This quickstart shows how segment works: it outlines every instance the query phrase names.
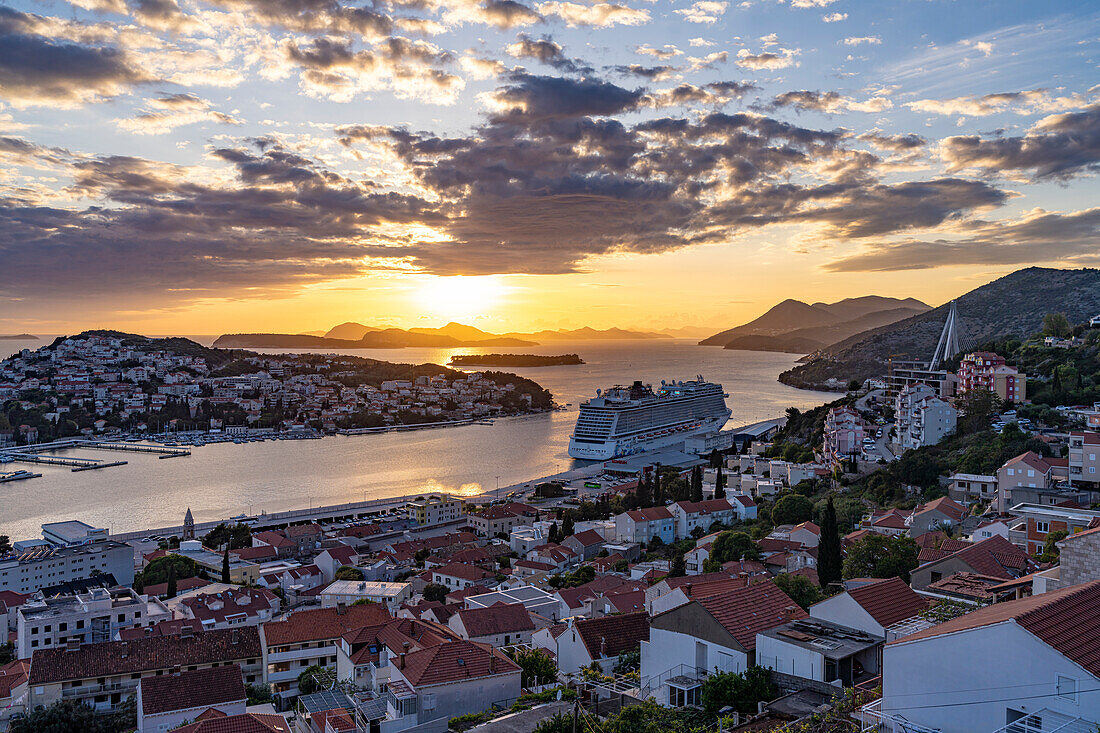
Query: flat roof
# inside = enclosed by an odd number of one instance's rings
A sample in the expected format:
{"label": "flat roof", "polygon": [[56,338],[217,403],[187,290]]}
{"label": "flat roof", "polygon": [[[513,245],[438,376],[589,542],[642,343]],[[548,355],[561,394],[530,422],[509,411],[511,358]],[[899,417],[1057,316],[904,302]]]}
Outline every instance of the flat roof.
{"label": "flat roof", "polygon": [[817,652],[830,659],[842,659],[874,647],[884,643],[886,639],[816,618],[805,618],[791,621],[776,627],[757,633],[770,638]]}
{"label": "flat roof", "polygon": [[323,595],[359,595],[393,597],[398,597],[410,583],[399,583],[376,581],[366,581],[336,580],[319,593]]}
{"label": "flat roof", "polygon": [[[1081,509],[1025,503],[1021,503],[1008,509],[1010,513],[1022,513],[1042,515],[1044,514],[1057,517],[1068,516],[1085,519],[1100,518],[1100,510]],[[1019,487],[1022,488],[1032,488],[1030,487]]]}

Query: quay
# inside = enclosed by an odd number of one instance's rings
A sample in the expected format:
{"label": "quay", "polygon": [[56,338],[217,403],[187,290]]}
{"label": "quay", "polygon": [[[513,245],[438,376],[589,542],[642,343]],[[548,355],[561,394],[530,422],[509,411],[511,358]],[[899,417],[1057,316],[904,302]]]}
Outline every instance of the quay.
{"label": "quay", "polygon": [[[65,456],[42,455],[47,452],[74,449],[95,449],[158,454],[158,458],[167,458],[192,455],[188,449],[146,444],[136,444],[73,438],[38,444],[0,449],[0,455],[6,462],[17,462],[70,467],[73,472],[127,465],[127,461],[106,461],[99,459]],[[40,477],[42,474],[31,474],[20,478]]]}
{"label": "quay", "polygon": [[0,483],[4,483],[33,478],[38,478],[43,475],[23,470],[19,470],[11,473],[0,473]]}
{"label": "quay", "polygon": [[404,432],[416,430],[471,425],[493,425],[491,420],[471,418],[458,420],[397,425],[390,425],[373,427],[338,429],[337,434],[349,436],[393,432]]}
{"label": "quay", "polygon": [[18,462],[71,467],[72,471],[90,470],[121,465],[126,465],[126,461],[105,462],[97,459],[51,456],[42,455],[32,452],[9,451],[0,455],[12,461]]}

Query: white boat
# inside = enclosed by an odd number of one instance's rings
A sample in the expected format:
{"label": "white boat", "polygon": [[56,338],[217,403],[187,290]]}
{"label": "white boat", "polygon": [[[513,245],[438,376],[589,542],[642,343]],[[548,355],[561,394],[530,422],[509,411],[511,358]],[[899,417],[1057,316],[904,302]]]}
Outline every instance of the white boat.
{"label": "white boat", "polygon": [[597,390],[597,396],[582,403],[575,428],[569,444],[569,456],[585,460],[605,460],[642,451],[681,444],[690,436],[721,430],[732,414],[726,403],[722,385],[707,382],[700,376],[691,381],[663,383],[657,391],[637,380],[629,387],[617,386],[605,391]]}

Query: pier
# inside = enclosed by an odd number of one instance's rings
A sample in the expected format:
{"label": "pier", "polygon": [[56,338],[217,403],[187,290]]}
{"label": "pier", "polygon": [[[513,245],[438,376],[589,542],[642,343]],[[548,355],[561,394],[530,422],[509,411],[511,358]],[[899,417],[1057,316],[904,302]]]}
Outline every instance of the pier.
{"label": "pier", "polygon": [[416,430],[471,425],[493,425],[491,420],[470,418],[458,420],[424,423],[402,424],[371,427],[341,429],[337,430],[337,434],[349,436],[394,432],[404,432]]}
{"label": "pier", "polygon": [[[16,462],[69,467],[74,472],[126,465],[127,461],[106,461],[98,459],[68,456],[42,455],[52,451],[76,449],[95,449],[156,454],[160,459],[192,455],[189,449],[147,444],[135,444],[85,439],[67,439],[44,443],[10,448],[0,449],[0,456],[8,462]],[[39,473],[30,477],[40,477]]]}
{"label": "pier", "polygon": [[70,447],[79,448],[91,448],[107,450],[158,454],[158,458],[171,458],[191,455],[191,451],[185,448],[174,447],[150,444],[134,444],[122,442],[112,442],[88,440],[74,442]]}
{"label": "pier", "polygon": [[126,461],[107,462],[97,459],[66,457],[41,455],[33,452],[8,451],[0,455],[13,461],[18,462],[70,467],[72,471],[92,470],[122,465],[126,465]]}

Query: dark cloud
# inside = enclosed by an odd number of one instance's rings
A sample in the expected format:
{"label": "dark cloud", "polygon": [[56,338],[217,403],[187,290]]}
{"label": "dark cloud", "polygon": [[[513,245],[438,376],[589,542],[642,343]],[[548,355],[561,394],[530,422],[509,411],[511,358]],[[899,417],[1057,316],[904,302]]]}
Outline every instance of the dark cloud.
{"label": "dark cloud", "polygon": [[530,58],[557,69],[569,73],[581,73],[593,71],[589,65],[581,61],[567,57],[561,45],[548,38],[534,39],[524,34],[520,34],[515,42],[507,46],[507,52],[512,56],[518,58]]}
{"label": "dark cloud", "polygon": [[859,134],[858,139],[885,150],[900,153],[913,152],[922,148],[927,144],[927,140],[921,136],[916,134],[888,135],[874,132]]}
{"label": "dark cloud", "polygon": [[277,25],[290,30],[306,32],[321,32],[345,34],[352,33],[375,39],[390,36],[394,29],[394,17],[371,7],[356,7],[344,4],[336,0],[210,0],[216,5],[243,12],[269,25]]}
{"label": "dark cloud", "polygon": [[574,79],[534,75],[518,72],[511,75],[509,84],[497,90],[492,96],[500,115],[516,121],[523,120],[529,121],[588,116],[611,116],[637,108],[643,97],[643,90],[631,90],[597,79]]}
{"label": "dark cloud", "polygon": [[785,107],[792,107],[800,112],[805,110],[828,113],[837,111],[843,101],[843,97],[839,93],[832,91],[825,92],[804,90],[786,92],[775,96],[767,108],[773,110]]}
{"label": "dark cloud", "polygon": [[117,95],[136,85],[156,80],[121,49],[106,45],[90,45],[50,39],[34,32],[41,24],[40,18],[0,6],[0,96],[18,105],[58,104],[69,105]]}
{"label": "dark cloud", "polygon": [[640,77],[652,81],[666,79],[677,71],[677,67],[669,65],[664,65],[646,66],[639,64],[630,64],[628,65],[618,65],[611,67],[611,70],[621,75],[628,75]]}
{"label": "dark cloud", "polygon": [[1050,262],[1074,266],[1095,265],[1100,263],[1100,251],[1096,246],[1100,233],[1100,209],[1094,208],[1067,214],[1034,212],[1017,221],[974,222],[962,227],[960,239],[925,241],[910,239],[902,241],[877,243],[859,253],[828,263],[825,269],[838,272],[867,272],[909,270],[968,265],[1009,266]]}
{"label": "dark cloud", "polygon": [[1029,174],[1037,179],[1051,179],[1066,180],[1078,175],[1100,170],[1100,104],[1094,104],[1081,111],[1055,115],[1042,120],[1024,136],[984,138],[975,135],[950,137],[942,141],[941,152],[951,170],[977,167],[992,173],[1014,173]]}

